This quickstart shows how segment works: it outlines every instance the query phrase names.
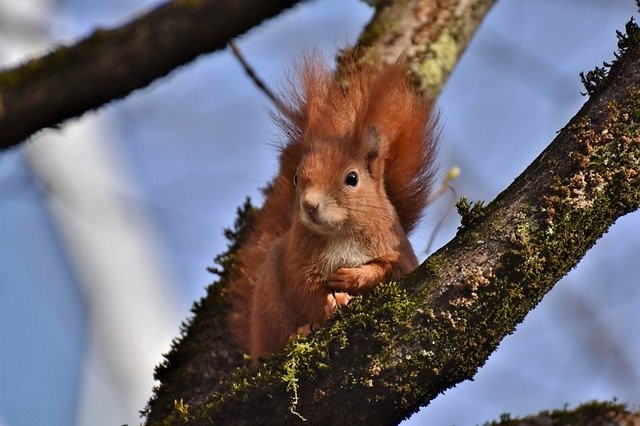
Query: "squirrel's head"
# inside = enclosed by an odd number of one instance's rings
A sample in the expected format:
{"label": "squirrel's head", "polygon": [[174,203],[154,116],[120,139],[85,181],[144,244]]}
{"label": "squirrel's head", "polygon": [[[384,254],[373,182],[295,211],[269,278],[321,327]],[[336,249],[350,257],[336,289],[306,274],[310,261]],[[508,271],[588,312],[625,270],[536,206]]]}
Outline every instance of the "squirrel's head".
{"label": "squirrel's head", "polygon": [[299,220],[305,227],[313,232],[329,236],[339,233],[357,232],[367,228],[366,224],[375,222],[377,216],[385,214],[391,206],[384,191],[382,167],[383,160],[380,156],[382,149],[381,139],[375,127],[371,127],[365,136],[358,138],[351,137],[343,138],[316,138],[306,145],[306,150],[296,171],[293,181],[296,188],[296,207]]}
{"label": "squirrel's head", "polygon": [[[390,201],[404,231],[408,233],[416,226],[428,201],[434,178],[437,135],[437,115],[431,120],[431,102],[414,91],[405,58],[401,57],[393,64],[385,65],[376,70],[362,64],[354,59],[342,63],[342,71],[337,76],[318,55],[310,55],[303,60],[296,74],[291,75],[274,116],[277,123],[281,126],[285,140],[281,155],[281,184],[275,188],[282,191],[288,209],[296,191],[295,216],[310,229],[327,232],[346,227],[350,217],[368,209],[369,215],[376,217],[375,212],[381,210],[370,206],[379,201],[380,194]],[[356,198],[367,187],[367,176],[377,184],[378,192],[371,191],[371,199]],[[335,145],[337,140],[341,148],[331,155],[321,153],[320,144]],[[356,172],[358,183],[352,187],[347,183],[347,174]],[[299,188],[294,188],[291,182],[298,171]],[[332,155],[341,161],[329,160]],[[356,180],[351,176],[349,182]]]}

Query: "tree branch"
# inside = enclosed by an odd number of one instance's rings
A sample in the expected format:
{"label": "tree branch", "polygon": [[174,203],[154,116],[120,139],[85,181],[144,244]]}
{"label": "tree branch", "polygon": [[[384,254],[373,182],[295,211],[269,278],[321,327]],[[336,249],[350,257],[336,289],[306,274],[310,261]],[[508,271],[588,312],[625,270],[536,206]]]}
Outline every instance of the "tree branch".
{"label": "tree branch", "polygon": [[363,31],[356,46],[341,55],[340,62],[355,54],[361,64],[391,63],[403,53],[406,57],[417,88],[434,103],[458,60],[465,50],[483,19],[496,0],[451,0],[444,2],[413,0],[411,1],[378,1],[375,15]]}
{"label": "tree branch", "polygon": [[257,369],[240,369],[229,383],[220,387],[197,405],[175,404],[170,416],[161,418],[170,423],[275,424],[306,418],[312,424],[359,423],[394,424],[418,410],[443,391],[473,376],[501,341],[578,261],[618,217],[638,209],[640,202],[640,30],[631,22],[620,42],[620,56],[606,77],[600,75],[591,87],[589,100],[542,154],[521,175],[487,207],[469,204],[463,199],[459,204],[463,225],[456,237],[400,282],[379,286],[370,294],[341,311],[327,327],[307,338],[291,342],[284,355],[267,358]]}
{"label": "tree branch", "polygon": [[299,0],[267,0],[258,2],[246,0],[173,0],[119,28],[109,30],[97,29],[88,37],[71,46],[63,46],[42,57],[31,60],[16,68],[0,72],[0,150],[15,145],[40,129],[60,125],[63,121],[99,107],[113,100],[122,98],[134,90],[144,87],[178,67],[191,61],[202,54],[224,48],[228,41],[263,21],[294,5]]}

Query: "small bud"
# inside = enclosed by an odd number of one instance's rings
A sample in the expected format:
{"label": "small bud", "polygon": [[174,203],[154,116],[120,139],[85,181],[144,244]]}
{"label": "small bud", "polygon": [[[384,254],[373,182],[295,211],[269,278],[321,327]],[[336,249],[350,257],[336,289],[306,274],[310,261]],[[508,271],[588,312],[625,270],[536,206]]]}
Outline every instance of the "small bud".
{"label": "small bud", "polygon": [[450,168],[446,176],[446,180],[449,181],[456,179],[459,176],[461,172],[460,168],[458,166],[454,166]]}

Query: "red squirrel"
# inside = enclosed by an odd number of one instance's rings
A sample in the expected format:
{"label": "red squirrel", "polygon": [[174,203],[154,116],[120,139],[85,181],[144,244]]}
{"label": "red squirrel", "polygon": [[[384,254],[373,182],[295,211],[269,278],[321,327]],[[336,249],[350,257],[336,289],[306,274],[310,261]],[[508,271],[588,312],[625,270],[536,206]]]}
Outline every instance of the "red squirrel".
{"label": "red squirrel", "polygon": [[319,58],[304,59],[297,76],[279,102],[275,117],[287,139],[281,148],[279,173],[266,191],[264,205],[257,213],[250,233],[239,254],[241,267],[231,284],[232,306],[229,323],[236,342],[256,360],[262,355],[281,351],[290,339],[326,322],[336,306],[348,303],[351,295],[364,293],[378,284],[397,279],[417,267],[418,262],[407,237],[420,218],[427,203],[435,172],[436,128],[430,104],[413,91],[403,59],[376,70],[360,69],[354,64],[347,65],[345,72],[335,77]]}

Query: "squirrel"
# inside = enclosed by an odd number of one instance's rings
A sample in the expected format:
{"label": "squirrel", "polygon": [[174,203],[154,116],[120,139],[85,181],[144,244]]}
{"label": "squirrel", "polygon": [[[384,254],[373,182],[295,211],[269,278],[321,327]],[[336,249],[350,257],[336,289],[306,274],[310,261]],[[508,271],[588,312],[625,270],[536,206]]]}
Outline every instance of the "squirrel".
{"label": "squirrel", "polygon": [[231,281],[230,329],[237,344],[249,353],[254,363],[262,355],[281,351],[290,339],[324,324],[338,305],[346,305],[352,296],[367,292],[378,284],[397,279],[419,266],[407,236],[415,227],[426,207],[434,178],[437,126],[431,105],[412,89],[403,59],[374,71],[358,68],[355,63],[346,64],[344,72],[336,77],[318,57],[307,57],[277,105],[274,117],[286,139],[280,150],[280,167],[275,179],[266,190],[263,207],[257,212],[248,235],[239,253],[240,268]]}

